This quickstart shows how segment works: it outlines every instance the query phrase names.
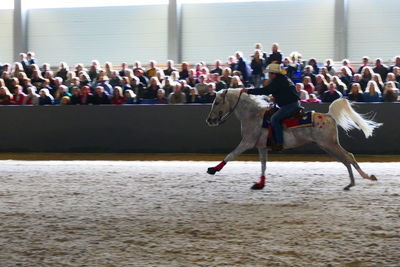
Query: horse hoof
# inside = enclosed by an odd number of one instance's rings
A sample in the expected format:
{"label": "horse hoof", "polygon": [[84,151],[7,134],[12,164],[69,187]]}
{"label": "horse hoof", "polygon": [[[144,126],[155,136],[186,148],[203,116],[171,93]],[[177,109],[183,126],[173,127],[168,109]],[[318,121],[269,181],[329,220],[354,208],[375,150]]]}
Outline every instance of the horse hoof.
{"label": "horse hoof", "polygon": [[349,189],[355,185],[350,184],[350,185],[347,186],[343,188],[343,190],[347,191],[351,190]]}
{"label": "horse hoof", "polygon": [[370,180],[375,181],[377,181],[377,177],[375,175],[371,175],[370,178]]}
{"label": "horse hoof", "polygon": [[214,167],[210,167],[209,169],[208,167],[207,173],[211,175],[214,175],[217,171]]}
{"label": "horse hoof", "polygon": [[264,188],[264,185],[258,183],[254,183],[254,185],[250,188],[253,190],[260,190]]}

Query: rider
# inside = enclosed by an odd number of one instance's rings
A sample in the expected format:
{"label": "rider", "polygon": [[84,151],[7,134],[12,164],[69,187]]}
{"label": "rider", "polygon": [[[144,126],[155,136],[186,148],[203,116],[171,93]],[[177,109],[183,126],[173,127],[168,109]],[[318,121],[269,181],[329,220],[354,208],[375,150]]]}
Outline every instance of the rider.
{"label": "rider", "polygon": [[266,69],[269,74],[269,80],[266,80],[263,88],[249,89],[242,89],[242,91],[249,94],[258,95],[268,95],[272,94],[275,100],[275,102],[280,108],[277,112],[273,114],[271,118],[271,122],[275,137],[276,141],[276,145],[272,149],[276,151],[281,151],[283,148],[283,131],[281,123],[283,119],[290,117],[297,109],[301,107],[300,104],[298,95],[297,95],[295,87],[292,81],[285,75],[285,71],[280,67],[280,64],[271,63]]}

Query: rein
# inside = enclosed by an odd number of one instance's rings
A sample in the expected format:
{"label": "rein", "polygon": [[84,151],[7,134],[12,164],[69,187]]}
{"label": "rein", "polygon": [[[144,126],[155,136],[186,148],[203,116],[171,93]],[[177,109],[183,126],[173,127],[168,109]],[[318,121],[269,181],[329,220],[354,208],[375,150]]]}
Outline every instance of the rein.
{"label": "rein", "polygon": [[[233,107],[233,108],[230,109],[229,112],[222,116],[219,120],[219,124],[222,124],[232,115],[236,108],[239,103],[241,96],[243,92],[241,91],[240,93],[237,101]],[[224,96],[224,100],[225,102],[225,98],[228,91],[227,90]]]}

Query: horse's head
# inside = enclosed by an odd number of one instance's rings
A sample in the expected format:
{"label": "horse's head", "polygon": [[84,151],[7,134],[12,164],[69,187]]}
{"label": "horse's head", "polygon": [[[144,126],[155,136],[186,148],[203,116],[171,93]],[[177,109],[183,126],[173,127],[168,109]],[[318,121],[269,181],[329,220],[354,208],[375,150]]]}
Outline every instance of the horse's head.
{"label": "horse's head", "polygon": [[210,112],[206,120],[207,124],[210,126],[217,126],[224,122],[227,117],[230,113],[231,112],[231,108],[229,102],[226,98],[227,94],[228,94],[228,90],[222,90],[216,94],[216,97],[212,105],[211,111]]}

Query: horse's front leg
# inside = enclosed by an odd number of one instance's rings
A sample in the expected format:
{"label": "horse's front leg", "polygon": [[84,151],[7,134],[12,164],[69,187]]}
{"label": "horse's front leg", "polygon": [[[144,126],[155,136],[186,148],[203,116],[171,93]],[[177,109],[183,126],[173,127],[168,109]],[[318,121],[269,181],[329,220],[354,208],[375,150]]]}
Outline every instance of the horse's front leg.
{"label": "horse's front leg", "polygon": [[227,163],[228,162],[234,159],[245,151],[254,147],[255,143],[255,141],[251,140],[242,140],[238,146],[230,153],[226,156],[224,160],[222,161],[217,165],[213,167],[208,168],[207,173],[213,175],[217,172],[221,171],[222,169]]}
{"label": "horse's front leg", "polygon": [[258,183],[254,183],[254,185],[250,188],[254,190],[259,190],[264,188],[265,184],[265,176],[267,157],[267,151],[266,147],[263,146],[258,148],[259,153],[259,157],[261,164],[261,173],[260,180]]}

